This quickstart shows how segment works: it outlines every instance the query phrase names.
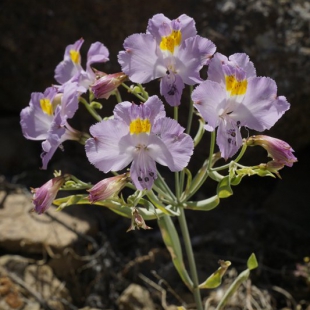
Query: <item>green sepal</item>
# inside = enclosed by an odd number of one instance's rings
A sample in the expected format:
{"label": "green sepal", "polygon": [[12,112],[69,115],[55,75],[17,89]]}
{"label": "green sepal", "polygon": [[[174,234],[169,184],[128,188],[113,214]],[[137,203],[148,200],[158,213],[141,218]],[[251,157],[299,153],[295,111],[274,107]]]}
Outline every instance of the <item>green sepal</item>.
{"label": "green sepal", "polygon": [[210,289],[218,287],[221,283],[222,282],[222,278],[226,272],[231,263],[230,261],[221,261],[219,262],[221,266],[204,282],[201,284],[199,286],[200,289]]}
{"label": "green sepal", "polygon": [[252,270],[257,268],[258,267],[258,263],[256,257],[254,253],[252,253],[247,262],[247,266],[249,270]]}
{"label": "green sepal", "polygon": [[181,204],[182,207],[187,209],[205,211],[209,211],[213,209],[219,205],[220,200],[218,196],[218,194],[207,199],[195,202],[193,202],[189,201]]}
{"label": "green sepal", "polygon": [[230,176],[226,176],[218,183],[217,190],[217,194],[219,197],[220,198],[226,198],[232,195],[233,193],[233,192],[230,185]]}
{"label": "green sepal", "polygon": [[158,219],[158,224],[160,229],[163,240],[171,256],[172,261],[176,269],[185,285],[190,289],[192,289],[193,285],[191,278],[189,276],[184,264],[182,250],[180,242],[177,232],[171,217],[164,215]]}

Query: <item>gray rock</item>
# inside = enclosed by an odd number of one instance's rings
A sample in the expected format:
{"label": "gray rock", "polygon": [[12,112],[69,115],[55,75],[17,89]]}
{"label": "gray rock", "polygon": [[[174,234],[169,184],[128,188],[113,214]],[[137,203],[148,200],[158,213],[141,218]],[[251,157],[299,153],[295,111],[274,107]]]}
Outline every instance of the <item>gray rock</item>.
{"label": "gray rock", "polygon": [[119,309],[122,310],[155,310],[155,307],[148,291],[144,288],[140,286],[135,284],[130,284],[125,290],[122,294],[119,299]]}
{"label": "gray rock", "polygon": [[[42,253],[43,250],[51,250],[55,252],[59,252],[75,243],[78,238],[77,234],[67,228],[69,227],[82,234],[87,234],[95,231],[95,225],[94,221],[91,222],[89,217],[85,220],[76,218],[64,212],[55,212],[56,208],[51,205],[49,212],[58,220],[65,224],[65,226],[49,217],[45,214],[39,215],[31,211],[33,208],[30,197],[28,197],[23,194],[11,194],[6,199],[3,207],[0,211],[0,246],[7,251],[29,253]],[[4,192],[0,192],[0,201],[5,196]]]}

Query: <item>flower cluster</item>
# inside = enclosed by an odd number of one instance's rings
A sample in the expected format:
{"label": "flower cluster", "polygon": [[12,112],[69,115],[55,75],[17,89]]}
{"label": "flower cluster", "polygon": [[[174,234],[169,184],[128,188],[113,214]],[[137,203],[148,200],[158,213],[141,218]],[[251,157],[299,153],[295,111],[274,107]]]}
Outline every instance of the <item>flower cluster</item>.
{"label": "flower cluster", "polygon": [[132,162],[130,173],[133,182],[137,189],[151,189],[154,181],[157,177],[157,171],[155,162],[168,167],[172,171],[179,171],[186,167],[192,153],[194,145],[191,137],[183,132],[184,130],[175,120],[165,117],[164,106],[160,99],[156,96],[152,96],[144,103],[138,106],[129,102],[123,102],[116,105],[114,111],[114,118],[93,125],[90,129],[93,138],[86,141],[86,153],[89,161],[102,171],[106,173],[110,171],[120,171]]}
{"label": "flower cluster", "polygon": [[[275,81],[267,77],[257,77],[255,67],[246,54],[240,53],[227,57],[217,52],[213,42],[196,34],[195,20],[184,14],[172,20],[160,13],[150,19],[147,26],[146,33],[130,35],[124,42],[124,50],[119,52],[118,59],[122,71],[115,73],[100,72],[91,66],[95,63],[103,63],[109,60],[109,51],[100,41],[91,45],[87,54],[86,69],[82,68],[80,50],[84,41],[81,39],[66,47],[63,60],[56,67],[54,77],[58,84],[49,87],[42,93],[32,93],[29,106],[21,111],[21,125],[24,136],[32,140],[42,140],[42,168],[46,170],[49,160],[65,140],[74,140],[84,144],[88,161],[104,173],[122,171],[130,165],[129,172],[102,180],[89,190],[88,200],[92,203],[112,198],[129,182],[139,191],[151,191],[158,176],[156,163],[167,167],[174,172],[184,171],[189,162],[194,150],[194,142],[189,134],[190,126],[186,131],[177,121],[166,116],[164,102],[156,95],[150,96],[141,85],[156,79],[160,79],[159,92],[167,103],[176,110],[181,106],[182,95],[185,85],[196,86],[191,94],[192,103],[196,113],[204,122],[203,132],[217,132],[216,140],[222,158],[227,160],[235,155],[243,144],[241,128],[245,127],[260,132],[271,128],[290,107],[285,97],[277,95],[277,87]],[[257,136],[247,140],[246,145],[260,145],[266,149],[273,160],[268,163],[270,170],[276,172],[285,165],[291,166],[296,160],[289,145],[280,140],[264,136]],[[73,129],[68,122],[77,111],[80,101],[98,122],[90,127],[90,135]],[[92,99],[109,99],[111,95],[116,95],[118,102],[114,108],[113,115],[103,118],[95,111],[99,104]],[[127,90],[140,99],[140,104],[121,100],[118,88],[123,85]],[[208,78],[204,81],[199,74],[202,69],[207,71]],[[87,91],[91,102],[87,101],[83,96]],[[61,179],[54,179],[53,184],[62,184]],[[36,207],[37,211],[47,208],[44,201],[44,208]],[[129,87],[124,83],[128,81],[133,84]]]}
{"label": "flower cluster", "polygon": [[185,84],[192,85],[202,82],[199,72],[204,65],[206,65],[214,53],[216,49],[215,45],[211,41],[196,34],[197,33],[193,19],[184,14],[172,21],[162,14],[158,14],[149,20],[146,34],[134,34],[125,39],[124,46],[125,51],[121,51],[118,56],[119,62],[122,68],[123,72],[127,74],[132,82],[141,83],[146,83],[158,78],[160,78],[160,94],[164,96],[167,102],[172,106],[176,106],[180,105],[182,93]]}
{"label": "flower cluster", "polygon": [[43,140],[42,145],[43,151],[41,155],[43,164],[41,168],[46,169],[49,161],[58,147],[61,147],[64,141],[69,140],[83,141],[83,134],[70,126],[67,120],[72,118],[78,109],[79,96],[87,91],[90,85],[94,83],[96,79],[95,74],[91,68],[91,64],[95,62],[107,62],[109,54],[107,48],[101,43],[97,42],[92,44],[88,52],[87,58],[86,71],[81,67],[81,57],[79,51],[83,43],[83,38],[72,44],[67,46],[63,61],[59,63],[55,70],[55,79],[61,85],[56,85],[49,87],[42,93],[33,92],[29,105],[21,111],[21,125],[23,134],[27,139],[34,140]]}
{"label": "flower cluster", "polygon": [[[21,111],[21,125],[24,136],[29,140],[42,140],[42,168],[46,169],[55,151],[67,140],[74,140],[84,145],[88,161],[105,174],[110,173],[114,176],[105,177],[95,185],[82,181],[70,174],[55,173],[55,177],[40,187],[32,189],[34,211],[42,215],[53,203],[58,209],[77,204],[94,204],[106,207],[118,214],[132,220],[128,231],[139,229],[152,229],[145,222],[156,218],[165,244],[171,255],[172,261],[183,282],[193,293],[198,310],[203,310],[199,290],[218,286],[231,262],[221,260],[219,269],[204,282],[199,285],[184,209],[208,211],[218,206],[220,200],[233,195],[232,186],[238,185],[244,177],[254,175],[280,177],[279,170],[286,166],[291,167],[297,160],[290,145],[281,140],[260,134],[243,139],[242,127],[260,132],[272,127],[291,106],[284,96],[278,96],[276,82],[269,77],[257,77],[254,65],[246,54],[238,53],[227,57],[217,52],[213,42],[196,34],[195,20],[184,14],[173,20],[159,13],[149,20],[145,33],[130,35],[124,42],[124,50],[117,53],[121,72],[104,73],[94,68],[93,64],[109,61],[109,51],[100,41],[92,44],[87,52],[86,68],[82,68],[80,50],[84,41],[81,39],[66,47],[63,60],[57,65],[54,77],[58,84],[50,86],[42,93],[32,93],[29,105]],[[194,153],[194,148],[209,131],[210,137],[209,154],[206,155],[201,167],[194,176],[187,167]],[[248,146],[262,146],[271,158],[267,163],[251,166],[243,166],[240,162]],[[97,120],[89,129],[89,133],[80,132],[69,125],[79,107],[79,103]],[[208,177],[217,183],[216,194],[198,201],[190,200],[202,187]],[[228,291],[234,291],[258,264],[253,253],[247,261],[247,268],[232,284]],[[186,129],[179,124],[178,117],[185,104],[183,93],[185,85],[189,85],[191,100],[185,110],[188,114]],[[112,115],[100,115],[98,110],[103,106],[97,99],[111,100],[116,99]],[[181,233],[190,268],[188,273],[183,257],[181,242],[171,216],[178,216]],[[174,191],[158,169],[160,164],[174,173]],[[149,95],[143,84],[159,79],[158,95]],[[80,190],[77,194],[56,199],[59,190]],[[122,87],[139,102],[122,100]],[[190,135],[196,126],[191,126],[198,116],[199,125],[195,135]],[[203,80],[200,75],[204,69],[208,79]],[[226,162],[220,167],[220,158]],[[225,306],[225,297],[220,305]],[[220,151],[214,150],[216,143]]]}
{"label": "flower cluster", "polygon": [[289,104],[284,96],[277,96],[277,88],[276,83],[272,79],[265,77],[257,77],[254,66],[246,54],[236,54],[232,55],[228,58],[221,54],[216,53],[210,62],[208,72],[208,79],[200,84],[192,93],[192,97],[195,106],[206,122],[205,129],[209,131],[214,131],[218,126],[217,135],[217,142],[223,158],[227,159],[233,156],[242,145],[242,140],[240,129],[243,126],[258,131],[262,131],[266,129],[270,129],[289,108]]}

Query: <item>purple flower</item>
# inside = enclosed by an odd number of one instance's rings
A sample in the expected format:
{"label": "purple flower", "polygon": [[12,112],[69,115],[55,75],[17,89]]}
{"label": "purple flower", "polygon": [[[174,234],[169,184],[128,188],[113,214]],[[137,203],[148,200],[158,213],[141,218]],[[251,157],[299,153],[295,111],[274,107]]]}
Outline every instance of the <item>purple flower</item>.
{"label": "purple flower", "polygon": [[44,213],[50,206],[55,198],[60,188],[64,183],[65,181],[65,177],[63,176],[59,176],[50,180],[39,188],[32,188],[31,191],[33,194],[34,211],[40,214]]}
{"label": "purple flower", "polygon": [[149,20],[146,34],[134,34],[130,36],[125,40],[124,45],[125,51],[121,51],[117,57],[124,73],[129,76],[130,80],[137,83],[146,83],[157,78],[161,78],[160,85],[160,92],[171,106],[179,106],[184,84],[193,85],[202,81],[199,74],[200,69],[207,64],[210,58],[214,53],[216,49],[215,45],[209,40],[198,36],[193,19],[184,14],[172,21],[162,14],[158,14]]}
{"label": "purple flower", "polygon": [[184,133],[184,129],[176,121],[166,117],[163,104],[157,96],[152,96],[144,103],[139,106],[129,102],[123,102],[115,106],[114,113],[114,119],[104,120],[90,127],[90,133],[94,137],[86,141],[86,153],[90,162],[100,170],[106,173],[110,171],[118,171],[123,169],[131,163],[130,176],[137,189],[151,189],[154,181],[157,177],[156,162],[162,165],[167,166],[173,171],[179,171],[186,167],[193,151],[193,142],[190,136]]}
{"label": "purple flower", "polygon": [[24,108],[21,112],[21,119],[20,123],[22,128],[23,135],[28,139],[33,140],[44,140],[42,143],[43,152],[41,156],[43,163],[42,169],[46,169],[49,161],[58,147],[66,140],[80,140],[81,136],[80,132],[75,130],[68,124],[67,119],[72,118],[78,107],[78,98],[79,94],[77,90],[77,83],[68,83],[64,88],[64,93],[57,93],[57,89],[53,87],[47,88],[44,93],[32,93],[30,102],[28,107]]}
{"label": "purple flower", "polygon": [[57,66],[55,70],[55,77],[56,81],[60,84],[64,84],[68,82],[77,82],[80,87],[82,92],[86,92],[90,84],[94,83],[96,79],[95,73],[93,71],[90,64],[105,62],[109,60],[109,51],[102,43],[98,42],[93,43],[90,47],[87,55],[86,70],[83,69],[81,65],[81,60],[80,49],[84,41],[82,38],[72,44],[68,45],[65,50],[64,59]]}
{"label": "purple flower", "polygon": [[125,173],[120,175],[108,178],[106,178],[96,184],[89,190],[88,189],[89,194],[88,198],[91,203],[108,199],[115,195],[117,195],[123,188],[128,180],[128,173]]}
{"label": "purple flower", "polygon": [[277,87],[275,81],[266,77],[256,77],[255,69],[252,63],[246,54],[235,54],[227,58],[217,52],[210,62],[208,72],[208,80],[200,84],[192,93],[192,99],[196,108],[207,123],[204,128],[209,131],[214,131],[217,126],[217,143],[220,149],[222,157],[226,159],[233,156],[238,150],[242,144],[242,140],[240,129],[243,125],[257,131],[262,131],[266,129],[270,129],[289,108],[289,104],[284,96],[277,96]]}
{"label": "purple flower", "polygon": [[272,158],[274,163],[269,165],[274,166],[279,164],[283,166],[285,165],[290,167],[294,164],[292,163],[297,162],[297,158],[293,154],[294,151],[290,145],[284,141],[269,136],[263,135],[258,135],[250,137],[247,141],[247,145],[253,146],[258,145],[262,146],[268,153],[268,156]]}

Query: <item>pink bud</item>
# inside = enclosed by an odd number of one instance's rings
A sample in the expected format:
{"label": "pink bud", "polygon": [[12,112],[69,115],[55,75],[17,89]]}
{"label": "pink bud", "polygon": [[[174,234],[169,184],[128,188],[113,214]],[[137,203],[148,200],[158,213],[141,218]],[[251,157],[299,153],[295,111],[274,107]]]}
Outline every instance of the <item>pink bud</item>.
{"label": "pink bud", "polygon": [[34,211],[40,214],[44,213],[50,206],[55,198],[60,188],[64,183],[65,181],[65,177],[63,176],[59,176],[50,180],[39,188],[32,188],[31,191],[33,194]]}

